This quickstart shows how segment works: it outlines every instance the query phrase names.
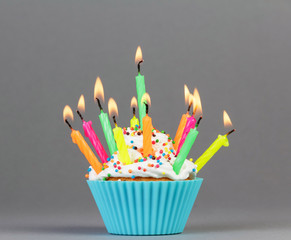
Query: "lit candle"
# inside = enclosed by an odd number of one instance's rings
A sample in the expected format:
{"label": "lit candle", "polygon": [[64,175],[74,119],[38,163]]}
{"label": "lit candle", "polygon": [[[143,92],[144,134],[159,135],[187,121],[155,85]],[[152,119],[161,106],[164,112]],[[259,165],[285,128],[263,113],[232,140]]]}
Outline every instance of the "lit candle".
{"label": "lit candle", "polygon": [[77,112],[81,119],[83,123],[82,123],[84,131],[85,136],[89,139],[91,143],[94,147],[98,155],[103,163],[106,163],[108,158],[108,156],[97,135],[92,127],[92,121],[90,121],[86,122],[81,114],[81,112],[84,112],[85,110],[85,101],[83,93],[80,97],[78,104],[78,108]]}
{"label": "lit candle", "polygon": [[118,151],[118,159],[124,164],[130,164],[132,163],[130,159],[126,143],[124,137],[123,132],[121,128],[117,126],[116,117],[117,115],[118,117],[118,110],[117,105],[114,99],[112,98],[110,98],[108,102],[109,115],[114,117],[113,118],[113,119],[115,126],[114,130],[113,128],[114,138],[115,140],[117,145]]}
{"label": "lit candle", "polygon": [[102,165],[98,160],[79,131],[73,129],[71,125],[68,121],[67,119],[70,118],[72,121],[73,119],[73,113],[71,109],[68,105],[66,105],[63,111],[63,118],[65,122],[70,127],[71,131],[71,136],[73,143],[77,144],[80,150],[88,161],[89,163],[97,174],[101,172],[102,170]]}
{"label": "lit candle", "polygon": [[133,117],[130,121],[130,126],[134,128],[137,127],[139,127],[139,121],[137,117],[136,119],[135,113],[135,109],[137,106],[137,101],[136,97],[132,97],[131,102],[131,107],[133,111]]}
{"label": "lit candle", "polygon": [[[234,129],[233,129],[226,134],[222,136],[223,135],[218,135],[218,137],[204,153],[197,159],[195,163],[197,166],[197,174],[204,166],[213,156],[222,146],[227,147],[229,146],[229,142],[227,136],[236,130]],[[231,126],[232,126],[231,120],[226,112],[225,110],[223,113],[224,127]]]}
{"label": "lit candle", "polygon": [[173,165],[173,169],[177,175],[178,175],[195,141],[199,133],[198,128],[198,126],[202,118],[202,107],[200,97],[198,91],[194,91],[194,97],[196,105],[196,115],[199,116],[200,116],[198,120],[194,129],[192,127],[190,130],[184,142],[183,146],[182,146],[178,155]]}
{"label": "lit candle", "polygon": [[144,76],[140,74],[140,65],[143,61],[142,52],[140,46],[138,46],[135,57],[135,63],[137,64],[138,70],[138,74],[136,77],[136,84],[137,96],[139,112],[140,125],[141,129],[143,129],[143,125],[142,120],[146,114],[146,111],[145,106],[141,101],[142,97],[146,92]]}
{"label": "lit candle", "polygon": [[190,96],[193,100],[192,99],[193,105],[193,112],[192,116],[188,117],[187,120],[182,136],[177,150],[176,153],[177,154],[179,154],[180,150],[184,143],[187,136],[190,131],[190,130],[195,128],[196,120],[194,117],[195,113],[197,109],[197,105],[195,99],[196,101],[197,96],[195,95],[198,95],[199,100],[200,98],[200,97],[197,89],[195,87],[194,93],[195,94]]}
{"label": "lit candle", "polygon": [[152,121],[151,117],[148,116],[148,110],[150,103],[151,105],[151,100],[149,94],[147,93],[145,93],[142,98],[141,100],[142,102],[146,107],[146,116],[142,119],[143,125],[143,156],[146,157],[149,155],[153,154],[152,141],[151,136],[152,138],[152,129],[153,131]]}
{"label": "lit candle", "polygon": [[98,76],[95,83],[94,92],[94,99],[97,100],[98,105],[100,109],[100,112],[99,117],[103,131],[109,150],[111,155],[118,150],[114,138],[108,115],[107,113],[104,113],[103,109],[100,102],[100,98],[104,103],[104,91],[102,83],[99,77]]}
{"label": "lit candle", "polygon": [[192,103],[192,98],[189,96],[191,95],[188,88],[186,84],[185,83],[184,88],[185,104],[189,106],[188,107],[187,113],[182,115],[178,128],[176,132],[175,139],[174,137],[174,142],[173,146],[176,151],[177,151],[180,141],[181,138],[188,118],[190,117],[189,113]]}

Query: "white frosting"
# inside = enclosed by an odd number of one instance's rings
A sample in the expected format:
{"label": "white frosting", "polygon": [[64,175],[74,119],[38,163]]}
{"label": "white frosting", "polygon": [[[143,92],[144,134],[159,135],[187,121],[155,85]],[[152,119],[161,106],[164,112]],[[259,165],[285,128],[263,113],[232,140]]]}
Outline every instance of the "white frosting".
{"label": "white frosting", "polygon": [[[110,161],[106,163],[105,169],[98,174],[90,167],[89,170],[89,180],[103,180],[109,177],[124,177],[128,178],[141,177],[147,177],[160,178],[165,177],[174,180],[184,180],[188,178],[195,178],[197,166],[193,162],[186,159],[178,175],[174,172],[172,166],[176,158],[175,156],[175,152],[173,149],[172,141],[169,141],[167,135],[163,133],[158,132],[154,130],[155,137],[154,135],[151,140],[157,142],[153,144],[153,148],[155,152],[155,159],[154,160],[149,157],[145,160],[141,154],[138,150],[133,149],[133,147],[142,148],[143,142],[143,138],[142,134],[138,135],[136,131],[128,129],[125,130],[131,134],[124,134],[125,142],[129,146],[128,150],[130,158],[134,163],[127,165],[123,165],[118,159],[118,153],[112,155]],[[138,158],[140,160],[137,162]],[[158,142],[155,141],[158,139]],[[172,149],[172,152],[169,150]],[[162,149],[162,153],[160,152]]]}

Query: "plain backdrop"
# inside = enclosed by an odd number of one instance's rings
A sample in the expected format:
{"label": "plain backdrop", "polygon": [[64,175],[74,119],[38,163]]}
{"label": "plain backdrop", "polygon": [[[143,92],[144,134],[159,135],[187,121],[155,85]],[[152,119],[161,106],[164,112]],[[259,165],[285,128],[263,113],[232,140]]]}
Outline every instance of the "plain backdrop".
{"label": "plain backdrop", "polygon": [[[186,233],[225,232],[252,228],[273,227],[282,224],[290,228],[291,174],[290,154],[291,52],[291,2],[286,0],[271,1],[267,0],[149,1],[73,1],[1,0],[0,5],[0,95],[1,106],[0,181],[0,217],[3,227],[18,226],[22,221],[37,223],[52,224],[59,220],[68,227],[67,232],[78,233],[80,237],[91,231],[91,237],[97,237],[98,231],[107,234],[84,177],[88,164],[76,146],[71,141],[69,130],[62,120],[62,109],[67,103],[75,111],[80,94],[85,94],[86,106],[85,119],[93,121],[94,128],[107,150],[98,116],[99,110],[93,99],[93,90],[96,77],[100,76],[104,86],[106,103],[102,104],[106,110],[109,97],[115,98],[119,108],[119,125],[127,126],[131,117],[130,101],[132,96],[136,95],[135,78],[137,71],[134,61],[136,47],[141,44],[144,58],[141,71],[145,76],[146,88],[151,96],[152,104],[150,111],[154,126],[174,136],[181,116],[185,111],[183,85],[187,84],[192,92],[196,86],[200,93],[203,109],[203,119],[199,127],[200,133],[189,155],[195,160],[202,154],[218,135],[226,132],[223,126],[222,113],[224,109],[228,112],[237,131],[229,137],[230,146],[220,150],[199,174],[204,181],[186,228]],[[80,119],[75,113],[74,128],[83,132]],[[47,237],[56,230],[47,228]],[[66,234],[66,227],[58,232]]]}

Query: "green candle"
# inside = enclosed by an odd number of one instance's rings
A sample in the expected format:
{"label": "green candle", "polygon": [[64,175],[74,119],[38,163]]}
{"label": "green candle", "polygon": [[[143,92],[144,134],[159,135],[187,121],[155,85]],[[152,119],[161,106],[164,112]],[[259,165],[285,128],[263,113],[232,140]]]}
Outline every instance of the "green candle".
{"label": "green candle", "polygon": [[101,81],[100,77],[97,77],[94,88],[94,98],[97,102],[101,113],[100,113],[99,117],[102,127],[105,138],[111,155],[118,150],[117,149],[116,143],[114,138],[112,129],[110,123],[109,118],[107,113],[104,113],[103,109],[101,105],[100,99],[104,102],[104,90],[103,85]]}
{"label": "green candle", "polygon": [[145,115],[146,115],[146,111],[145,104],[144,105],[141,101],[142,97],[146,92],[144,76],[140,74],[140,65],[143,61],[142,54],[140,46],[139,45],[136,52],[135,61],[136,65],[137,63],[138,69],[138,74],[136,77],[136,86],[138,102],[139,114],[139,119],[141,130],[142,128],[142,120]]}
{"label": "green candle", "polygon": [[106,141],[108,145],[109,150],[111,155],[115,152],[117,151],[117,146],[114,137],[112,129],[110,123],[109,119],[108,114],[103,112],[103,110],[101,110],[99,117],[102,127]]}
{"label": "green candle", "polygon": [[181,169],[181,168],[185,161],[196,139],[199,133],[199,132],[197,129],[197,124],[195,128],[190,130],[186,138],[184,143],[181,148],[179,153],[173,165],[173,169],[177,175],[178,175]]}
{"label": "green candle", "polygon": [[197,166],[197,174],[203,167],[213,156],[222,146],[227,147],[229,146],[229,142],[227,136],[227,134],[223,135],[218,135],[218,137],[203,154],[197,159],[195,163]]}
{"label": "green candle", "polygon": [[146,93],[145,85],[144,76],[139,73],[138,74],[136,77],[136,86],[138,102],[140,125],[142,130],[142,120],[143,118],[146,114],[145,108],[145,104],[142,104],[141,101],[143,94]]}

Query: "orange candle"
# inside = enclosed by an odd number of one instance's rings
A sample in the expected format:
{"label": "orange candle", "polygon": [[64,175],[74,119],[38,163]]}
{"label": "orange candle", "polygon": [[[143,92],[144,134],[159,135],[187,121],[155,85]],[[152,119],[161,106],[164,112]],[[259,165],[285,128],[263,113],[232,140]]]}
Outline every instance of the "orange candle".
{"label": "orange candle", "polygon": [[152,118],[148,116],[148,106],[150,103],[150,97],[148,93],[145,93],[142,98],[142,103],[146,105],[146,116],[142,119],[143,129],[143,156],[145,156],[145,157],[151,154],[153,154],[152,141],[151,136],[152,138],[152,128],[153,130],[152,122]]}
{"label": "orange candle", "polygon": [[174,141],[175,142],[173,146],[176,152],[177,150],[182,136],[187,120],[187,118],[191,117],[190,116],[188,111],[187,113],[182,115],[177,131],[175,136]]}
{"label": "orange candle", "polygon": [[102,170],[102,165],[98,160],[87,143],[84,139],[80,132],[77,130],[72,129],[71,136],[73,143],[77,144],[80,150],[88,161],[97,174],[101,172]]}
{"label": "orange candle", "polygon": [[174,137],[174,142],[175,142],[173,146],[175,150],[176,151],[177,151],[182,135],[188,118],[190,117],[189,112],[192,104],[193,98],[192,98],[189,90],[186,84],[185,83],[184,88],[185,104],[188,105],[188,109],[187,113],[182,115],[178,128],[176,132],[175,139]]}
{"label": "orange candle", "polygon": [[97,174],[101,172],[102,170],[102,165],[98,160],[87,143],[84,139],[80,132],[76,130],[74,130],[67,120],[68,117],[72,119],[73,119],[73,113],[71,109],[68,105],[66,105],[63,112],[64,121],[67,123],[71,130],[71,136],[73,143],[77,144],[80,150],[88,161]]}

